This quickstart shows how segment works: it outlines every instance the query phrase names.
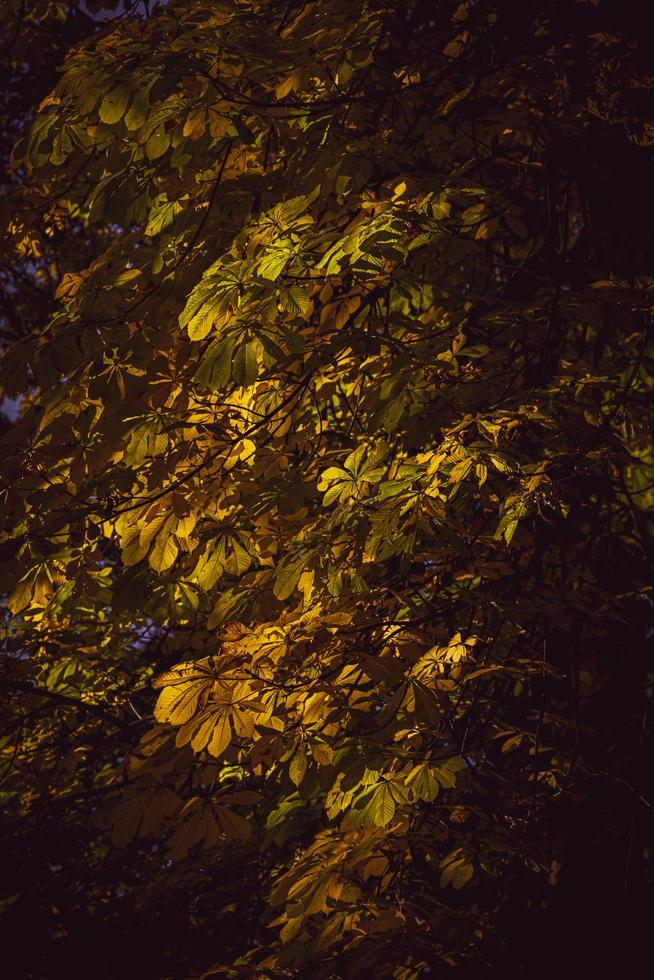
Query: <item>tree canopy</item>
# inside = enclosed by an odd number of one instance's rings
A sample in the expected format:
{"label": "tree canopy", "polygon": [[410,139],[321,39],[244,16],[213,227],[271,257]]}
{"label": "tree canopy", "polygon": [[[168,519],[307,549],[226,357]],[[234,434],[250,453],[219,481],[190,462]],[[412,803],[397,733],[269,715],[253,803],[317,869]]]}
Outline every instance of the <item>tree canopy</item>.
{"label": "tree canopy", "polygon": [[611,957],[613,936],[639,932],[651,883],[651,626],[654,223],[648,210],[654,139],[652,67],[644,13],[628,3],[495,0],[179,0],[96,14],[100,6],[11,0],[3,6],[4,60],[13,83],[3,102],[1,383],[6,405],[0,482],[3,627],[0,728],[5,945],[20,951],[26,976],[331,978],[479,976],[484,967],[519,971]]}

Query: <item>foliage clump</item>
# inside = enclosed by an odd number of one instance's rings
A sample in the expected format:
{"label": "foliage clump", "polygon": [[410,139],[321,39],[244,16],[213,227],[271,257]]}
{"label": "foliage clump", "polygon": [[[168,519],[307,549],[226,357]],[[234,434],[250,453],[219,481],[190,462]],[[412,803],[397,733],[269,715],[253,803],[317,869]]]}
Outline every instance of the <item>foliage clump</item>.
{"label": "foliage clump", "polygon": [[63,66],[19,134],[3,204],[7,288],[1,385],[21,409],[2,437],[2,586],[5,596],[1,769],[8,865],[4,920],[29,946],[34,978],[85,955],[100,975],[201,976],[419,977],[426,968],[542,965],[543,941],[568,959],[591,940],[583,922],[567,916],[582,905],[594,924],[627,920],[650,883],[646,754],[654,454],[651,443],[653,233],[643,205],[654,131],[643,94],[652,77],[637,16],[606,2],[505,2],[173,0],[156,10],[94,21],[59,4],[6,5],[5,23],[22,38],[71,35]]}

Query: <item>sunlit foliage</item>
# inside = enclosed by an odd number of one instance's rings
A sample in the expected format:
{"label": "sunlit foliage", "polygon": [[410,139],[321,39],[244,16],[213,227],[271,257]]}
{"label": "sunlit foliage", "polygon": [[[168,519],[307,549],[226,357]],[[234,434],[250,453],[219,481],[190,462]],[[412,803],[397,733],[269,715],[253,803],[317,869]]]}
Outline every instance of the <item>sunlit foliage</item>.
{"label": "sunlit foliage", "polygon": [[[74,22],[62,69],[17,134],[3,235],[21,322],[7,308],[2,386],[21,411],[2,439],[2,584],[5,605],[1,769],[7,855],[5,920],[34,963],[28,976],[49,976],[82,949],[85,975],[187,977],[213,969],[235,977],[419,977],[425,969],[533,963],[532,936],[551,926],[558,952],[576,948],[564,911],[585,900],[603,922],[614,894],[639,895],[647,885],[651,778],[644,775],[652,539],[652,224],[645,206],[654,130],[643,93],[653,84],[639,18],[610,3],[386,0],[173,0],[152,12]],[[62,4],[36,4],[30,20],[11,3],[5,16],[20,37],[56,46],[75,14]]]}

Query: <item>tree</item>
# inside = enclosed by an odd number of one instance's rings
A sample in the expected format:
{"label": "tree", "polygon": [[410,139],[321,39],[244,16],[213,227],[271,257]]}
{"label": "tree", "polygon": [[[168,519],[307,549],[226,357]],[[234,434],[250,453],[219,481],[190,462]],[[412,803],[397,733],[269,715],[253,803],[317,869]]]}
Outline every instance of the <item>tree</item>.
{"label": "tree", "polygon": [[652,532],[652,226],[645,208],[654,128],[645,95],[651,79],[641,14],[606,2],[463,2],[174,0],[146,17],[127,12],[70,43],[61,75],[12,153],[23,193],[46,238],[61,228],[63,257],[52,271],[53,310],[5,352],[2,383],[23,400],[20,417],[3,438],[5,640],[2,763],[9,887],[4,918],[17,944],[30,941],[29,977],[92,962],[99,976],[415,977],[451,966],[476,977],[484,965],[518,971],[613,955],[610,935],[637,924],[651,880],[651,779],[647,771]]}

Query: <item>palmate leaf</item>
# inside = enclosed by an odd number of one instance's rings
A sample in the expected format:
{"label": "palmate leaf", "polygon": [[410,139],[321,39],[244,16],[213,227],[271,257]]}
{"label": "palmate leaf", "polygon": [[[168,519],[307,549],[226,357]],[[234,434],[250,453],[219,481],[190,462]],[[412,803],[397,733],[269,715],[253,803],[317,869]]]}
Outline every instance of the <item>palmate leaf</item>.
{"label": "palmate leaf", "polygon": [[406,779],[406,783],[417,798],[431,802],[437,797],[440,789],[440,783],[430,766],[426,763],[421,763],[413,769]]}
{"label": "palmate leaf", "polygon": [[194,797],[187,801],[179,816],[179,820],[169,843],[169,850],[173,860],[180,861],[186,857],[191,849],[199,845],[203,847],[212,847],[218,842],[221,836],[221,829],[217,822],[214,808],[210,802]]}
{"label": "palmate leaf", "polygon": [[159,676],[154,683],[155,687],[162,688],[155,707],[155,718],[159,721],[181,726],[195,716],[198,706],[203,707],[215,683],[215,676],[208,666],[199,662],[196,664],[183,664]]}
{"label": "palmate leaf", "polygon": [[366,791],[358,800],[356,804],[348,813],[348,823],[356,827],[371,828],[385,828],[394,818],[397,806],[396,801],[389,785],[386,781],[382,781],[371,789]]}
{"label": "palmate leaf", "polygon": [[120,801],[113,810],[111,815],[112,831],[112,842],[118,847],[125,847],[136,837],[160,836],[170,819],[175,816],[181,806],[181,799],[174,791],[165,786],[155,788],[146,794],[133,794]]}
{"label": "palmate leaf", "polygon": [[461,849],[456,849],[444,858],[440,863],[442,870],[440,878],[441,887],[445,888],[450,885],[457,890],[461,889],[472,879],[474,872],[474,867],[465,854],[462,853]]}
{"label": "palmate leaf", "polygon": [[232,731],[230,723],[230,710],[223,705],[218,705],[196,713],[179,728],[176,737],[176,746],[182,746],[190,743],[195,752],[199,752],[206,748],[213,757],[220,757],[229,745],[232,737]]}
{"label": "palmate leaf", "polygon": [[251,837],[252,831],[251,825],[244,817],[227,807],[219,804],[214,808],[221,827],[225,834],[230,838],[235,840],[246,841]]}
{"label": "palmate leaf", "polygon": [[176,725],[182,725],[195,715],[200,698],[207,694],[207,686],[205,681],[192,681],[179,684],[174,687],[166,688],[160,693],[155,708],[155,717],[158,721],[170,723]]}

